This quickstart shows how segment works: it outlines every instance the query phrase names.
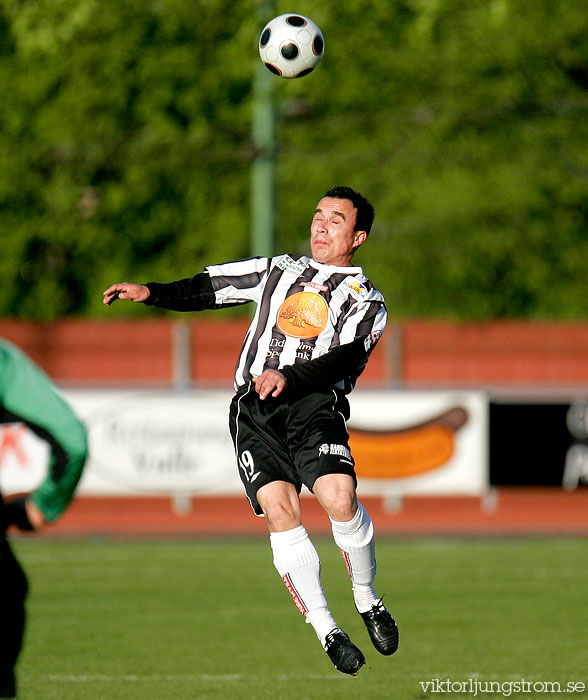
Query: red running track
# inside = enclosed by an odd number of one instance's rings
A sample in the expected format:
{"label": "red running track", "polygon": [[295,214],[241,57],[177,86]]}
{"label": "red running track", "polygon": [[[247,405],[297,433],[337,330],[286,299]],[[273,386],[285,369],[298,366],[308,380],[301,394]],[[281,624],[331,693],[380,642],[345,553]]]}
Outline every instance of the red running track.
{"label": "red running track", "polygon": [[[361,499],[372,518],[378,536],[407,537],[465,536],[484,537],[515,536],[588,536],[588,487],[569,492],[554,488],[525,488],[499,488],[485,501],[475,497],[406,497],[389,508],[381,497],[368,497]],[[43,535],[54,537],[102,536],[117,537],[195,537],[266,536],[265,520],[254,516],[245,497],[195,497],[190,500],[187,512],[178,512],[170,498],[158,497],[101,498],[78,497],[57,523],[46,526]],[[319,535],[331,533],[328,519],[313,496],[303,499],[303,521],[309,533]]]}

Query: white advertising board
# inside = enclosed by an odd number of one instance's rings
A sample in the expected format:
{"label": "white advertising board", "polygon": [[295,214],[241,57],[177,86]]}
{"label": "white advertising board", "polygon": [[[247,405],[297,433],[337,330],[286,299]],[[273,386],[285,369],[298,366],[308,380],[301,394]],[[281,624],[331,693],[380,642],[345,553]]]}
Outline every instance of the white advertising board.
{"label": "white advertising board", "polygon": [[357,392],[350,395],[351,417],[348,424],[351,445],[359,481],[359,492],[364,494],[407,495],[413,494],[428,495],[483,495],[489,488],[489,453],[488,396],[482,392],[464,391],[406,392]]}
{"label": "white advertising board", "polygon": [[[88,427],[90,455],[78,490],[79,494],[104,495],[197,494],[243,494],[228,428],[228,409],[233,392],[218,390],[162,391],[68,390],[61,392]],[[350,397],[352,417],[349,423],[351,447],[356,461],[361,494],[483,494],[488,485],[488,399],[482,392],[357,392]],[[4,493],[29,491],[39,483],[44,473],[47,454],[47,446],[20,425],[0,426],[0,486]]]}
{"label": "white advertising board", "polygon": [[79,493],[96,494],[125,494],[224,493],[242,493],[234,452],[228,429],[228,409],[232,395],[231,391],[139,392],[67,392],[66,396],[88,427],[90,458],[79,488]]}
{"label": "white advertising board", "polygon": [[0,429],[0,490],[1,494],[28,493],[38,486],[46,473],[46,468],[49,452],[47,443],[39,438],[22,424],[1,424]]}

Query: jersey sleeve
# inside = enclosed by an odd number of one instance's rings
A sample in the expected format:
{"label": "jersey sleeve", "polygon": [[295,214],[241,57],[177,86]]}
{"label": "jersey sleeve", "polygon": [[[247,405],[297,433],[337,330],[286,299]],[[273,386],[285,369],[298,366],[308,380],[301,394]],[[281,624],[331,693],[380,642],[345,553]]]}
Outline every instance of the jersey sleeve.
{"label": "jersey sleeve", "polygon": [[254,258],[222,264],[207,266],[204,271],[192,277],[168,283],[150,282],[146,284],[151,294],[144,304],[176,311],[197,311],[230,307],[258,300],[260,296],[260,287],[268,272],[269,260],[265,258]]}
{"label": "jersey sleeve", "polygon": [[86,429],[69,405],[59,394],[50,379],[16,348],[2,342],[0,349],[2,383],[0,400],[4,422],[21,422],[47,443],[50,451],[46,475],[38,489],[32,494],[31,499],[48,521],[53,521],[64,511],[71,500],[82,473],[88,452]]}
{"label": "jersey sleeve", "polygon": [[250,302],[259,302],[264,282],[267,278],[271,263],[270,258],[260,257],[253,258],[217,265],[209,265],[206,269],[210,276],[211,285],[215,295],[215,302],[220,307]]}
{"label": "jersey sleeve", "polygon": [[363,339],[358,339],[350,343],[340,346],[319,357],[304,363],[285,366],[279,370],[286,378],[288,392],[297,396],[303,396],[318,390],[327,390],[331,389],[344,380],[351,373],[357,376],[362,372],[367,362],[367,355]]}
{"label": "jersey sleeve", "polygon": [[168,283],[162,283],[150,282],[146,284],[150,292],[150,297],[143,303],[147,305],[176,311],[198,311],[215,308],[215,298],[208,272],[203,272],[192,277]]}

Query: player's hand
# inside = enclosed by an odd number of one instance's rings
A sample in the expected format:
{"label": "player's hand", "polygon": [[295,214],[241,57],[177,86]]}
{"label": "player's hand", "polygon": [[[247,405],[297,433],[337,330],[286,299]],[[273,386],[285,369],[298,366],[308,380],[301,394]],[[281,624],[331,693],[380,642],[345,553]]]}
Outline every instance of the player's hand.
{"label": "player's hand", "polygon": [[253,379],[255,385],[255,389],[262,401],[270,395],[275,398],[280,395],[286,386],[286,379],[284,375],[277,370],[267,369],[261,375]]}
{"label": "player's hand", "polygon": [[47,521],[45,517],[39,508],[35,505],[31,499],[27,499],[25,505],[27,516],[29,521],[35,530],[40,528],[45,525]]}
{"label": "player's hand", "polygon": [[118,299],[129,300],[136,302],[144,302],[150,297],[150,290],[145,285],[129,283],[119,283],[113,285],[103,292],[103,303],[106,305],[110,305]]}

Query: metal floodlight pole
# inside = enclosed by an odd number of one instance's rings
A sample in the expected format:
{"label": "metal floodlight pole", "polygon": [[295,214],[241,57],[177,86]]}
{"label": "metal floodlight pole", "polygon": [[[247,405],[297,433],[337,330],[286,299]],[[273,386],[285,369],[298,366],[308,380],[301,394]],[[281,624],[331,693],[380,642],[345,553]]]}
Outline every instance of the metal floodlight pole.
{"label": "metal floodlight pole", "polygon": [[[271,257],[275,252],[274,232],[276,203],[275,196],[276,143],[276,110],[274,92],[275,78],[259,60],[253,86],[252,137],[254,152],[251,175],[251,254]],[[261,0],[259,6],[259,17],[264,22],[271,18],[274,4],[272,0]]]}

